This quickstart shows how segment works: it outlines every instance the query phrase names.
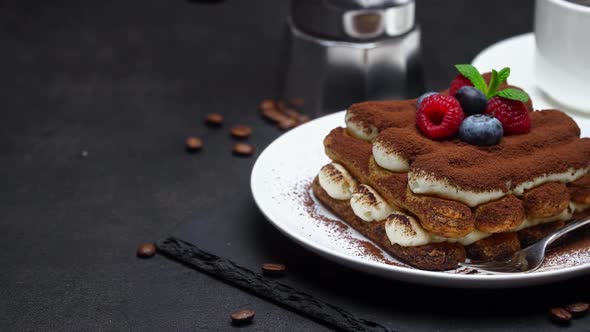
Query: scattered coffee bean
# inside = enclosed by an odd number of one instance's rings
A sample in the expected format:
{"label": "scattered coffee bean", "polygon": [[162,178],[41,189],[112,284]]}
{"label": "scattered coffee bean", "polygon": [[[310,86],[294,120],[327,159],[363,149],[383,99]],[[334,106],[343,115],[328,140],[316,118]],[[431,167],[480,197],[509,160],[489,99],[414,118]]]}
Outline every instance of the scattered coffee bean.
{"label": "scattered coffee bean", "polygon": [[284,112],[288,117],[296,122],[295,126],[297,126],[304,123],[309,121],[310,119],[308,115],[302,114],[297,111],[293,109],[286,109]]}
{"label": "scattered coffee bean", "polygon": [[203,145],[202,140],[196,137],[189,137],[186,139],[185,146],[187,151],[191,152],[195,152],[201,149]]}
{"label": "scattered coffee bean", "polygon": [[286,109],[284,112],[288,117],[296,121],[297,121],[300,115],[296,110],[292,109]]}
{"label": "scattered coffee bean", "polygon": [[291,119],[287,115],[280,111],[276,109],[265,109],[267,110],[262,110],[262,115],[266,118],[276,123],[280,123],[281,121],[285,121]]}
{"label": "scattered coffee bean", "polygon": [[144,258],[149,258],[155,255],[156,251],[156,246],[152,243],[143,243],[138,247],[137,252],[137,257]]}
{"label": "scattered coffee bean", "polygon": [[574,303],[566,305],[565,308],[573,317],[580,317],[586,314],[590,307],[589,303],[579,302],[578,303]]}
{"label": "scattered coffee bean", "polygon": [[305,123],[309,121],[310,121],[311,118],[307,115],[299,113],[298,114],[297,121],[297,125],[300,125]]}
{"label": "scattered coffee bean", "polygon": [[299,123],[302,124],[310,121],[311,120],[310,116],[303,114],[299,117]]}
{"label": "scattered coffee bean", "polygon": [[218,113],[211,113],[206,116],[206,124],[208,124],[210,126],[221,126],[223,123],[224,119],[222,115]]}
{"label": "scattered coffee bean", "polygon": [[264,263],[262,266],[262,270],[264,275],[268,276],[277,277],[284,275],[286,271],[286,266],[282,264],[270,263]]}
{"label": "scattered coffee bean", "polygon": [[233,127],[232,126],[231,132],[232,136],[236,138],[242,139],[246,138],[250,136],[252,132],[251,128],[243,125],[238,125]]}
{"label": "scattered coffee bean", "polygon": [[287,119],[283,121],[280,121],[278,125],[280,129],[286,130],[291,129],[297,126],[297,121],[292,119]]}
{"label": "scattered coffee bean", "polygon": [[259,108],[262,111],[268,110],[272,110],[276,109],[276,105],[274,101],[270,99],[265,99],[260,103]]}
{"label": "scattered coffee bean", "polygon": [[277,124],[281,129],[285,130],[293,128],[310,120],[310,117],[304,114],[298,112],[296,105],[302,105],[302,100],[296,100],[287,102],[283,101],[279,101],[275,102],[270,100],[266,100],[261,103],[260,108],[262,115],[267,119]]}
{"label": "scattered coffee bean", "polygon": [[243,325],[251,323],[255,315],[255,311],[251,310],[242,310],[235,312],[230,315],[232,322],[235,325]]}
{"label": "scattered coffee bean", "polygon": [[249,156],[253,154],[255,150],[253,146],[249,144],[245,143],[236,143],[233,148],[233,150],[234,154],[242,156]]}
{"label": "scattered coffee bean", "polygon": [[566,310],[562,308],[558,307],[555,307],[550,309],[550,316],[553,321],[557,323],[567,323],[572,319],[572,315]]}

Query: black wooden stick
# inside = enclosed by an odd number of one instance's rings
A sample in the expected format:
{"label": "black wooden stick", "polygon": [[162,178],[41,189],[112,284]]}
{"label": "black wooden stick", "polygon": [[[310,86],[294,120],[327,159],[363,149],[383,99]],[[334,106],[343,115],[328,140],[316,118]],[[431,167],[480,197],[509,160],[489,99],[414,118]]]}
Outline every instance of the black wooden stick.
{"label": "black wooden stick", "polygon": [[167,257],[185,264],[198,270],[204,272],[258,296],[284,306],[324,324],[346,331],[391,331],[380,324],[357,317],[341,308],[317,299],[310,295],[297,290],[292,287],[262,276],[229,260],[204,251],[192,244],[173,237],[157,242],[158,250]]}

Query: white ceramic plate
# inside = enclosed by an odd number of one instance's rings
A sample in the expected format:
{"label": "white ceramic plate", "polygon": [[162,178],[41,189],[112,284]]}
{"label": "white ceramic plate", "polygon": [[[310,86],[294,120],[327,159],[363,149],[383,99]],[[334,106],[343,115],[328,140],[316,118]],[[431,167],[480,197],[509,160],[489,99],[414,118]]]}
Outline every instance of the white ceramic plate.
{"label": "white ceramic plate", "polygon": [[[344,125],[344,111],[317,119],[290,131],[277,139],[262,152],[254,166],[251,177],[251,187],[255,201],[266,217],[282,232],[304,246],[325,257],[353,268],[389,278],[424,284],[453,287],[475,287],[480,288],[513,287],[553,282],[590,272],[590,250],[583,250],[567,257],[554,257],[552,265],[543,271],[528,274],[498,275],[462,274],[461,271],[437,272],[426,271],[387,264],[373,255],[366,255],[365,250],[357,244],[365,238],[351,228],[339,233],[333,223],[322,221],[321,219],[339,220],[318,203],[309,201],[309,185],[322,166],[330,161],[324,154],[322,141],[331,129]],[[381,253],[386,260],[396,261],[388,255]]]}
{"label": "white ceramic plate", "polygon": [[[345,224],[314,200],[309,189],[309,185],[322,166],[330,161],[324,154],[323,139],[333,128],[344,125],[344,111],[317,119],[290,131],[278,138],[263,151],[254,165],[251,177],[251,188],[255,201],[265,216],[283,233],[309,249],[327,258],[355,269],[393,279],[422,284],[449,287],[490,288],[527,286],[558,281],[590,272],[590,249],[583,249],[563,255],[552,255],[542,269],[536,272],[525,274],[501,275],[466,274],[464,270],[438,272],[419,270],[410,267],[388,264],[397,260],[378,249],[379,255],[367,254],[367,240],[357,232],[349,228],[342,232],[334,223]],[[477,58],[477,66],[481,69],[497,68],[506,65],[511,66],[515,74],[510,83],[524,87],[529,92],[527,82],[520,80],[520,72],[522,64],[503,62],[499,65],[490,61],[483,55]],[[586,136],[590,131],[590,122],[577,120]],[[533,92],[531,96],[538,109],[545,101]]]}

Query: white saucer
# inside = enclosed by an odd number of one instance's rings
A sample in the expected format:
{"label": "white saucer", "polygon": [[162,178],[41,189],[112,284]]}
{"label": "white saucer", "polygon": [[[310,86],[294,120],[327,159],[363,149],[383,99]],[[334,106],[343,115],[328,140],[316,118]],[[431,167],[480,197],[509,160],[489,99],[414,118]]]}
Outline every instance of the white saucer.
{"label": "white saucer", "polygon": [[[509,79],[509,83],[520,87],[526,91],[531,97],[535,109],[558,109],[567,113],[576,120],[582,130],[582,136],[586,137],[590,136],[590,115],[576,111],[558,103],[550,98],[537,87],[535,85],[533,81],[534,76],[533,71],[533,62],[535,46],[535,41],[533,33],[529,33],[506,39],[492,45],[485,49],[473,60],[472,64],[482,72],[486,72],[492,69],[498,70],[504,67],[511,67],[511,73]],[[590,93],[588,99],[588,105],[590,105]]]}

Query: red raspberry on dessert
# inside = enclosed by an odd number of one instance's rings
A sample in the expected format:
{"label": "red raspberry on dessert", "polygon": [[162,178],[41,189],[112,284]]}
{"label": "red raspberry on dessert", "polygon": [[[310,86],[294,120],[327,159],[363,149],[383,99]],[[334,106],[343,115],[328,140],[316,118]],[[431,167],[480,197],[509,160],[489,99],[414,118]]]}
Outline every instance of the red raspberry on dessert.
{"label": "red raspberry on dessert", "polygon": [[527,109],[526,104],[521,101],[498,97],[494,97],[489,100],[485,113],[492,115],[498,119],[502,124],[505,135],[520,134],[528,133],[531,129],[531,122],[528,109]]}
{"label": "red raspberry on dessert", "polygon": [[466,86],[473,86],[473,83],[467,78],[460,74],[451,82],[451,83],[449,91],[449,95],[454,97],[456,93],[461,87]]}
{"label": "red raspberry on dessert", "polygon": [[423,100],[418,109],[416,115],[416,124],[422,133],[429,138],[437,140],[448,138],[456,135],[464,118],[464,113],[458,101],[454,97],[437,94],[428,97]]}

